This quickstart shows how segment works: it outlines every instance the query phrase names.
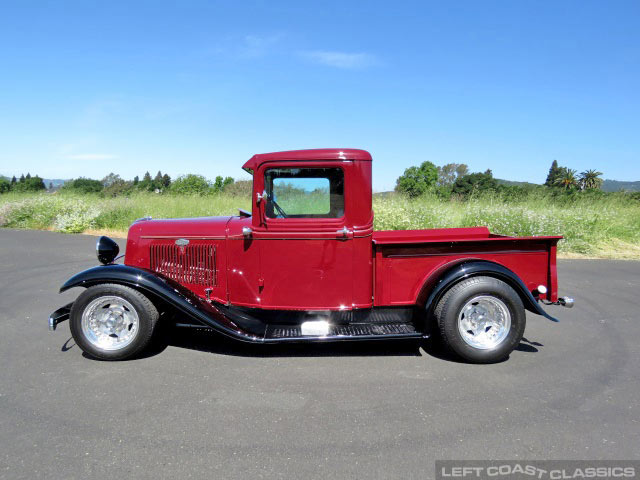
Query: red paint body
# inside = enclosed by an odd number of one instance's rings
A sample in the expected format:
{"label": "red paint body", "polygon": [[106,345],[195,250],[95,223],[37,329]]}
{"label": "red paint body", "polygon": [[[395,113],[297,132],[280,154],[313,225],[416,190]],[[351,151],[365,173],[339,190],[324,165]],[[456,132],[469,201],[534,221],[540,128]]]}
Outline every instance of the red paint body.
{"label": "red paint body", "polygon": [[[242,167],[253,173],[252,216],[217,217],[138,221],[130,227],[124,264],[153,270],[178,281],[202,298],[207,296],[219,303],[266,309],[291,310],[346,310],[379,306],[404,306],[424,303],[432,287],[446,270],[465,260],[480,259],[503,265],[517,274],[532,292],[541,284],[548,288],[546,299],[557,302],[556,245],[561,237],[505,237],[492,234],[484,227],[450,229],[374,232],[371,196],[371,156],[367,151],[347,149],[323,149],[294,151],[255,155]],[[344,215],[340,218],[267,218],[263,202],[257,201],[257,195],[265,190],[264,175],[266,168],[341,168],[344,174]],[[251,227],[250,236],[243,235],[243,227]]]}

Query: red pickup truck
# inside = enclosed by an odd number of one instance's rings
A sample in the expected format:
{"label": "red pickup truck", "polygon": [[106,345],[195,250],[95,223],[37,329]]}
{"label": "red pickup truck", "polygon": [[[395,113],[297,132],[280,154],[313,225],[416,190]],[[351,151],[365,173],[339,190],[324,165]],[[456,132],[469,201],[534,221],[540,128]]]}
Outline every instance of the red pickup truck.
{"label": "red pickup truck", "polygon": [[119,245],[105,236],[97,241],[97,256],[102,264],[73,276],[60,288],[61,292],[77,286],[86,288],[73,303],[56,310],[49,318],[50,330],[66,318],[78,347],[94,358],[113,360],[132,358],[147,346],[158,322],[174,317],[178,326],[208,328],[239,341],[262,343],[421,339],[436,335],[456,354],[470,362],[488,363],[503,360],[520,343],[525,327],[525,309],[553,320],[541,307],[540,303],[573,306],[571,297],[558,298],[556,246],[561,236],[517,238],[492,234],[485,227],[400,231],[374,231],[371,182],[372,158],[367,151],[352,149],[315,149],[255,155],[242,167],[253,176],[252,212],[240,211],[238,216],[177,219],[138,219],[129,229],[124,264],[115,264]]}

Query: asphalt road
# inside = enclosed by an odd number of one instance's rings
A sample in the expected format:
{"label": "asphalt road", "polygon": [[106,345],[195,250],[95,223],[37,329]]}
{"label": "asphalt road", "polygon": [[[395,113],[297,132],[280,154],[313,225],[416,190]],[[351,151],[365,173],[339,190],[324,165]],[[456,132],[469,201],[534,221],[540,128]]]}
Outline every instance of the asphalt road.
{"label": "asphalt road", "polygon": [[94,361],[84,357],[70,337],[67,321],[54,334],[47,331],[48,313],[75,298],[79,290],[58,294],[58,286],[75,272],[96,264],[93,237],[4,229],[0,231],[0,479],[165,478],[421,478],[433,478],[435,459],[640,459],[640,429],[640,262],[592,261],[560,261],[559,268],[561,292],[576,297],[576,307],[571,310],[554,307],[559,325],[529,313],[525,340],[506,362],[487,366],[458,363],[435,350],[418,348],[414,344],[311,346],[261,348],[244,346],[207,334],[165,332],[171,344],[159,346],[144,359],[115,363]]}

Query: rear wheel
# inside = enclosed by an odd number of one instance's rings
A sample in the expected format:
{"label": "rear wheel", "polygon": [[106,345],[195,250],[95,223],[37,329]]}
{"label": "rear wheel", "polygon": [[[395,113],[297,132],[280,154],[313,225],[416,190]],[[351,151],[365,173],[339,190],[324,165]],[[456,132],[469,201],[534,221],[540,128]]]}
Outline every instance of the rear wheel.
{"label": "rear wheel", "polygon": [[440,300],[434,312],[442,339],[447,347],[465,360],[476,363],[494,363],[505,359],[519,343],[524,333],[526,322],[524,306],[518,294],[506,282],[490,277],[473,277],[454,285]]}
{"label": "rear wheel", "polygon": [[135,356],[149,345],[159,315],[155,306],[145,295],[129,287],[117,284],[103,284],[91,287],[84,291],[74,303],[70,313],[70,329],[75,342],[84,352],[93,357],[105,360],[124,360]]}

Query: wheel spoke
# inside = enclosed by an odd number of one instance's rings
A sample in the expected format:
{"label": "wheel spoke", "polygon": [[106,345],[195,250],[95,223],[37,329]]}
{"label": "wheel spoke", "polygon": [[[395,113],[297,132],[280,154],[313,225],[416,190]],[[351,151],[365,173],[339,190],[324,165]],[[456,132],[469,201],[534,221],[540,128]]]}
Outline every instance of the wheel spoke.
{"label": "wheel spoke", "polygon": [[463,340],[469,345],[478,349],[491,349],[497,347],[508,336],[511,326],[511,317],[507,306],[503,301],[495,297],[488,295],[481,295],[473,298],[466,303],[461,310],[458,319],[458,330]]}
{"label": "wheel spoke", "polygon": [[124,348],[132,342],[137,335],[139,324],[139,317],[133,306],[123,298],[115,296],[103,296],[93,300],[83,311],[81,323],[83,333],[86,339],[95,346],[104,350],[118,350]]}

